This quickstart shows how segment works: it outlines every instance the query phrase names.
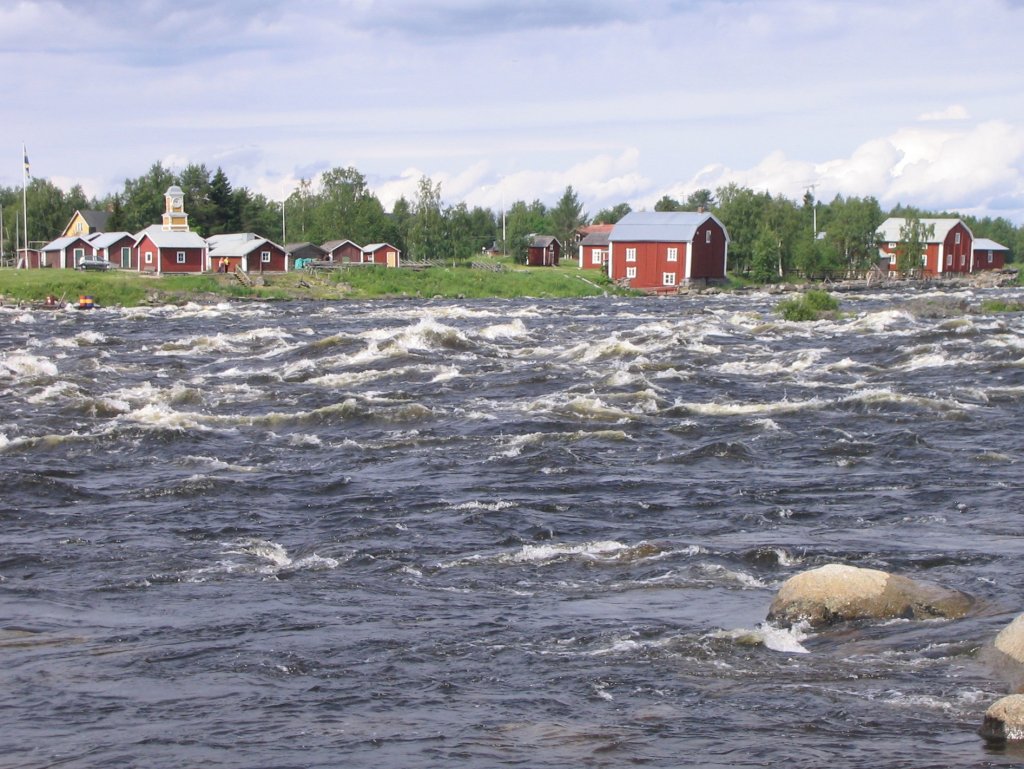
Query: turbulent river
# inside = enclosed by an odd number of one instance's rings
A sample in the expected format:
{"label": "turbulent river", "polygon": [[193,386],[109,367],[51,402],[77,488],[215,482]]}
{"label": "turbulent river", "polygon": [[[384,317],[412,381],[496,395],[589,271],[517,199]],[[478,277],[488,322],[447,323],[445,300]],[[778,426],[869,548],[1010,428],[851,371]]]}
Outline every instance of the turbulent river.
{"label": "turbulent river", "polygon": [[[663,300],[394,301],[223,305],[48,312],[0,308],[0,767],[763,767],[930,767],[1015,765],[1024,752],[991,750],[975,733],[986,708],[1008,690],[982,662],[978,650],[1023,609],[1024,316],[964,312],[990,293],[843,295],[840,318],[809,323],[782,322],[768,294]],[[963,590],[977,600],[966,620],[858,623],[818,633],[766,625],[766,609],[785,578],[828,562],[878,568]]]}

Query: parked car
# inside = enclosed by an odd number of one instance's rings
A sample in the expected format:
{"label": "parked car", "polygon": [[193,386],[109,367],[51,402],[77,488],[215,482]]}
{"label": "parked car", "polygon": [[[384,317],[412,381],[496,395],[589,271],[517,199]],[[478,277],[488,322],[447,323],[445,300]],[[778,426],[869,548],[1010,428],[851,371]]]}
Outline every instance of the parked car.
{"label": "parked car", "polygon": [[82,270],[108,270],[113,267],[112,263],[107,260],[97,257],[85,257],[78,264],[77,269]]}

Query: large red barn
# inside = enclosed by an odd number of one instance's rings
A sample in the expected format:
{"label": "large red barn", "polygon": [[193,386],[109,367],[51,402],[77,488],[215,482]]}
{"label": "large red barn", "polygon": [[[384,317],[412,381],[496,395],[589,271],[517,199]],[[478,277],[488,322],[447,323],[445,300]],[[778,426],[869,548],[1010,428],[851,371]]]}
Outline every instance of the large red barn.
{"label": "large red barn", "polygon": [[607,274],[612,280],[625,283],[634,288],[652,291],[671,290],[677,286],[695,281],[723,280],[726,274],[729,237],[725,227],[715,216],[706,212],[631,212],[617,222],[609,236]]}
{"label": "large red barn", "polygon": [[[921,258],[922,273],[928,277],[936,277],[946,274],[966,274],[974,271],[973,235],[963,220],[952,218],[927,218],[918,220],[925,227],[931,227],[932,233],[926,240]],[[879,227],[880,257],[888,259],[890,272],[898,269],[898,252],[901,239],[901,229],[907,225],[907,218],[890,217]]]}

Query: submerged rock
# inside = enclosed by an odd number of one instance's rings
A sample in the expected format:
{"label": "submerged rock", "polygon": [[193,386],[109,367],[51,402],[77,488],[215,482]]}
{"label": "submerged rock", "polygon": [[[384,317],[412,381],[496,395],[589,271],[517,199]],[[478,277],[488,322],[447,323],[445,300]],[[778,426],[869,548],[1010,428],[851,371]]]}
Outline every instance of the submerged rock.
{"label": "submerged rock", "polygon": [[937,618],[956,618],[964,616],[972,605],[970,597],[957,591],[877,570],[837,564],[831,564],[795,575],[783,584],[769,608],[768,620],[779,624],[790,625],[804,620],[815,626],[850,620],[904,618],[922,619]]}
{"label": "submerged rock", "polygon": [[985,714],[982,725],[978,730],[978,734],[990,743],[1002,744],[1008,742],[1017,742],[1024,741],[1024,695],[1014,694],[1002,698],[989,707]]}
{"label": "submerged rock", "polygon": [[982,656],[985,661],[992,669],[996,676],[1008,684],[1011,691],[1020,692],[1024,687],[1024,614],[1022,614],[999,632],[991,645],[983,649]]}

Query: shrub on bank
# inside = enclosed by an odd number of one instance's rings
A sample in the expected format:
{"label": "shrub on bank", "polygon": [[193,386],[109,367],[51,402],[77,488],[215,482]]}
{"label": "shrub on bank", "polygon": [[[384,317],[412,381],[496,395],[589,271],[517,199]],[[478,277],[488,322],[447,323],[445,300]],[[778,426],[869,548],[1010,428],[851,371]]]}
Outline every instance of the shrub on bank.
{"label": "shrub on bank", "polygon": [[826,291],[816,290],[811,290],[796,298],[784,300],[778,304],[776,310],[784,320],[798,322],[816,320],[837,310],[840,303]]}

